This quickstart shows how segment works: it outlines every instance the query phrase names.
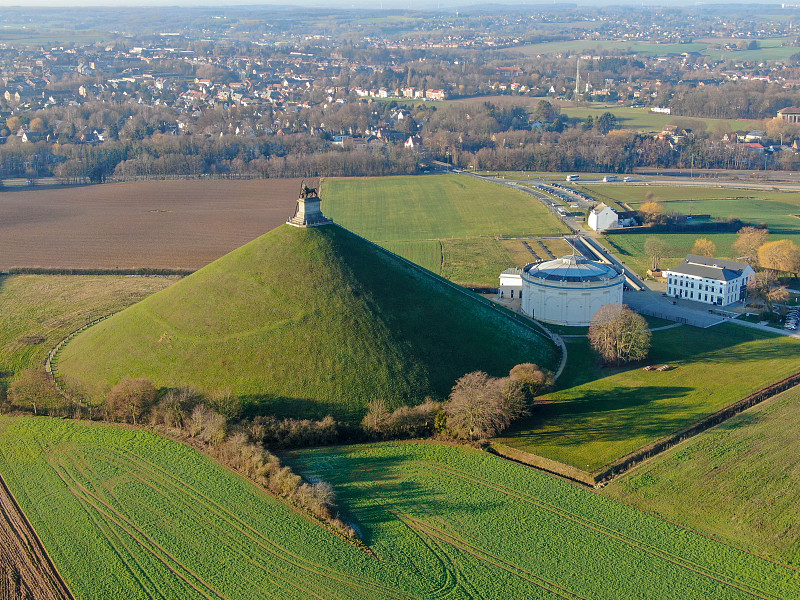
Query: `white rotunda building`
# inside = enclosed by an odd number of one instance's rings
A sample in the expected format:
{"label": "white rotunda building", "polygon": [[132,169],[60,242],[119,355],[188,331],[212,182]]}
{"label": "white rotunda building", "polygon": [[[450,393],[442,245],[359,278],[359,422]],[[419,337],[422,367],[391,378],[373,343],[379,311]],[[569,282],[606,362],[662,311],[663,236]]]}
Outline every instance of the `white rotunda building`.
{"label": "white rotunda building", "polygon": [[[584,326],[589,325],[594,314],[605,304],[622,304],[624,274],[611,265],[589,260],[581,256],[572,255],[552,260],[529,264],[519,274],[521,292],[517,292],[517,298],[521,298],[521,311],[527,315],[543,322],[571,326]],[[516,286],[517,282],[508,281],[511,273],[507,273],[505,282],[501,280],[500,297],[505,298],[511,294],[505,294],[503,283]]]}

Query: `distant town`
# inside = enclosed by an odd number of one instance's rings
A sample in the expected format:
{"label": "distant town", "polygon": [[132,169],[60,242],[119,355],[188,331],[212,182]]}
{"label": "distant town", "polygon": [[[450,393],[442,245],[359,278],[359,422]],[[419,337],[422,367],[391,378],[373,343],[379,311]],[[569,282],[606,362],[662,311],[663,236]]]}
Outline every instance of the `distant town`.
{"label": "distant town", "polygon": [[[7,9],[0,19],[0,178],[60,177],[64,182],[120,180],[171,175],[270,176],[356,175],[420,172],[431,159],[473,169],[599,170],[630,172],[639,167],[797,170],[800,104],[800,36],[791,8],[769,7],[753,15],[739,5],[722,14],[714,8],[598,8],[557,6],[433,11],[323,11],[310,17],[296,9],[256,8],[37,10]],[[578,145],[578,149],[559,158],[551,156],[554,147]]]}

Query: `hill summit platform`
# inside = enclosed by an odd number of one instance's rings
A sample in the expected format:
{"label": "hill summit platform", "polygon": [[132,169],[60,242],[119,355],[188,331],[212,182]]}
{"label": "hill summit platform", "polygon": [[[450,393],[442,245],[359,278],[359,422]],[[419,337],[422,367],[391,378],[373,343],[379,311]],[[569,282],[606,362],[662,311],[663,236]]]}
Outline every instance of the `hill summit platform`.
{"label": "hill summit platform", "polygon": [[287,220],[287,224],[297,227],[315,227],[324,225],[333,224],[332,220],[324,216],[321,210],[321,201],[316,188],[311,188],[303,183],[302,184],[294,215]]}

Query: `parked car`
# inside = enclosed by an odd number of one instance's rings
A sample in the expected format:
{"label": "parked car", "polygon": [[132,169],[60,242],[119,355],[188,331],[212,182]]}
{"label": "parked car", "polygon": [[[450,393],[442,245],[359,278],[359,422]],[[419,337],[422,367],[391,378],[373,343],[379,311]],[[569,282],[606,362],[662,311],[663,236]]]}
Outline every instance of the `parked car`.
{"label": "parked car", "polygon": [[633,178],[629,176],[627,176],[623,178],[623,182],[632,182],[633,180]]}

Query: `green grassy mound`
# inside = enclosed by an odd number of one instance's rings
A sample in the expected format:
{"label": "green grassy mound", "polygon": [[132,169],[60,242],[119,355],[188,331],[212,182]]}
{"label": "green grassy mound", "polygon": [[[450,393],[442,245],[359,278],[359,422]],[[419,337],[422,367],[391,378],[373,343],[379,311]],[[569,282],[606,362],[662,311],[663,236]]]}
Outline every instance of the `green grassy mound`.
{"label": "green grassy mound", "polygon": [[148,377],[158,386],[191,385],[205,392],[225,391],[244,398],[257,410],[288,416],[319,417],[329,413],[344,418],[359,418],[367,402],[380,397],[392,405],[420,402],[425,396],[444,397],[458,377],[477,368],[502,376],[515,364],[528,361],[550,366],[556,356],[552,345],[475,300],[418,271],[337,226],[302,230],[284,225],[225,256],[187,278],[83,332],[64,347],[58,362],[59,373],[69,385],[96,396],[126,375]]}

